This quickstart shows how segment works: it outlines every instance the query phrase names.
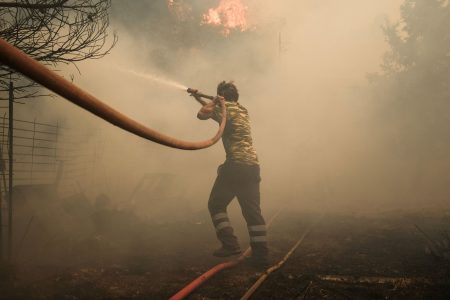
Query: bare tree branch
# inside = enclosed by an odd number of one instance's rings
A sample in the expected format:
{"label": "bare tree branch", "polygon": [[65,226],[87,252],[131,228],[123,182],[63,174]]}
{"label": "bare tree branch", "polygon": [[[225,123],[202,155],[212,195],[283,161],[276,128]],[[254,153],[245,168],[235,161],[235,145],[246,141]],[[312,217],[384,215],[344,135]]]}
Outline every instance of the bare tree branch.
{"label": "bare tree branch", "polygon": [[[109,33],[109,22],[108,11],[111,5],[110,0],[60,0],[56,1],[48,0],[18,0],[14,2],[0,2],[0,37],[12,44],[34,58],[53,68],[59,63],[76,65],[76,62],[88,59],[98,59],[108,54],[117,41],[116,33]],[[24,98],[28,95],[34,97],[43,93],[36,92],[37,86],[32,82],[4,66],[0,65],[0,89],[6,89],[10,80],[15,82],[17,97]]]}
{"label": "bare tree branch", "polygon": [[64,6],[62,5],[68,1],[69,0],[60,0],[55,3],[43,4],[38,4],[40,3],[34,4],[30,3],[10,2],[0,2],[0,9],[1,7],[12,8],[20,8],[39,9],[52,8]]}

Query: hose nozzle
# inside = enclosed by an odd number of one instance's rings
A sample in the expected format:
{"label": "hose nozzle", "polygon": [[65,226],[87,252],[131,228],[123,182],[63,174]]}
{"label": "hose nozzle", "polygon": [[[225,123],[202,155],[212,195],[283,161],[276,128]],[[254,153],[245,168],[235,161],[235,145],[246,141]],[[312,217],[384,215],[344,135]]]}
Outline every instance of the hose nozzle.
{"label": "hose nozzle", "polygon": [[197,89],[189,88],[188,87],[187,92],[193,96],[196,96],[204,98],[211,100],[214,100],[215,97],[214,96],[206,95],[200,92]]}

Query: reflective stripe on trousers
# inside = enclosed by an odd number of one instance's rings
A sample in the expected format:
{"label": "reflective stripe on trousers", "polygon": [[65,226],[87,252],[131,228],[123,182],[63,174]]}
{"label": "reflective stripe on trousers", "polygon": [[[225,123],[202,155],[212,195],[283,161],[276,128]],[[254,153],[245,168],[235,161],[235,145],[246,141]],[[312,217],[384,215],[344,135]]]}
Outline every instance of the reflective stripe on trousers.
{"label": "reflective stripe on trousers", "polygon": [[250,242],[253,243],[266,243],[267,241],[267,234],[266,225],[262,224],[264,225],[254,225],[248,226],[248,229],[250,237]]}
{"label": "reflective stripe on trousers", "polygon": [[214,225],[217,232],[225,228],[230,227],[231,227],[231,224],[229,220],[228,216],[226,212],[221,212],[223,213],[218,213],[211,216]]}

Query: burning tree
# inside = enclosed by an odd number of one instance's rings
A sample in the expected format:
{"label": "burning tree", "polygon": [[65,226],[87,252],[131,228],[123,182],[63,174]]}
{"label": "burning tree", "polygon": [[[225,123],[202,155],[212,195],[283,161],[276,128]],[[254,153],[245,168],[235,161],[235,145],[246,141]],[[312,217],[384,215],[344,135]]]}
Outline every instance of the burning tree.
{"label": "burning tree", "polygon": [[[117,41],[117,36],[113,34],[112,40],[108,42],[108,32],[109,22],[108,11],[111,5],[110,0],[24,0],[17,0],[13,2],[0,1],[0,37],[4,39],[29,55],[47,65],[54,67],[59,63],[72,64],[87,59],[98,59],[108,54]],[[0,66],[0,91],[7,91],[10,79],[15,82],[16,98],[36,97],[40,94],[34,83],[4,66]]]}
{"label": "burning tree", "polygon": [[[243,32],[251,29],[248,19],[248,6],[246,5],[244,0],[220,0],[217,6],[208,9],[202,12],[200,25],[207,25],[220,28],[222,33],[226,36],[230,35],[232,31],[236,31]],[[194,20],[194,10],[193,5],[184,0],[167,0],[167,5],[171,13],[178,21],[183,22]]]}
{"label": "burning tree", "polygon": [[223,28],[223,34],[228,35],[230,34],[231,30],[239,30],[242,32],[248,29],[249,25],[247,19],[247,15],[248,7],[240,0],[221,0],[219,4],[216,8],[210,8],[203,16],[203,20],[202,24],[206,24],[214,26],[219,26]]}

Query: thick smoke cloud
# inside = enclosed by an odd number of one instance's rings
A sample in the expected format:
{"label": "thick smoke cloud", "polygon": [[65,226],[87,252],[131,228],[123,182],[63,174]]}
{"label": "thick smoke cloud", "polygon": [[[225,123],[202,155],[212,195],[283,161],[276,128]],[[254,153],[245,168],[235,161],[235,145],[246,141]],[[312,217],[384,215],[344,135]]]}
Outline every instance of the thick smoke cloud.
{"label": "thick smoke cloud", "polygon": [[[410,168],[394,162],[390,151],[379,143],[385,132],[373,116],[379,109],[370,89],[366,75],[379,72],[382,56],[388,49],[381,27],[387,20],[399,19],[401,0],[365,1],[247,1],[251,29],[245,32],[232,32],[227,38],[216,28],[200,24],[204,11],[217,5],[218,1],[177,1],[185,6],[184,15],[170,13],[166,1],[114,1],[110,24],[119,34],[119,43],[109,56],[99,61],[90,61],[80,64],[81,76],[74,69],[75,82],[123,112],[151,127],[177,137],[192,140],[199,140],[213,135],[217,125],[212,121],[203,122],[196,119],[198,104],[183,91],[142,79],[120,70],[127,69],[159,76],[214,94],[217,83],[222,80],[235,80],[241,95],[241,102],[250,110],[255,145],[261,159],[263,204],[266,209],[286,203],[301,209],[334,210],[383,210],[404,206],[416,192],[410,187],[411,178],[404,174]],[[184,192],[184,197],[165,204],[190,212],[204,210],[217,166],[225,159],[221,143],[209,149],[195,152],[185,152],[169,149],[141,140],[102,122],[58,99],[44,112],[58,118],[65,118],[69,125],[101,129],[103,144],[101,160],[88,188],[91,194],[106,193],[124,207],[139,181],[146,173],[166,173],[176,175],[178,184]],[[425,205],[419,198],[414,204]]]}

